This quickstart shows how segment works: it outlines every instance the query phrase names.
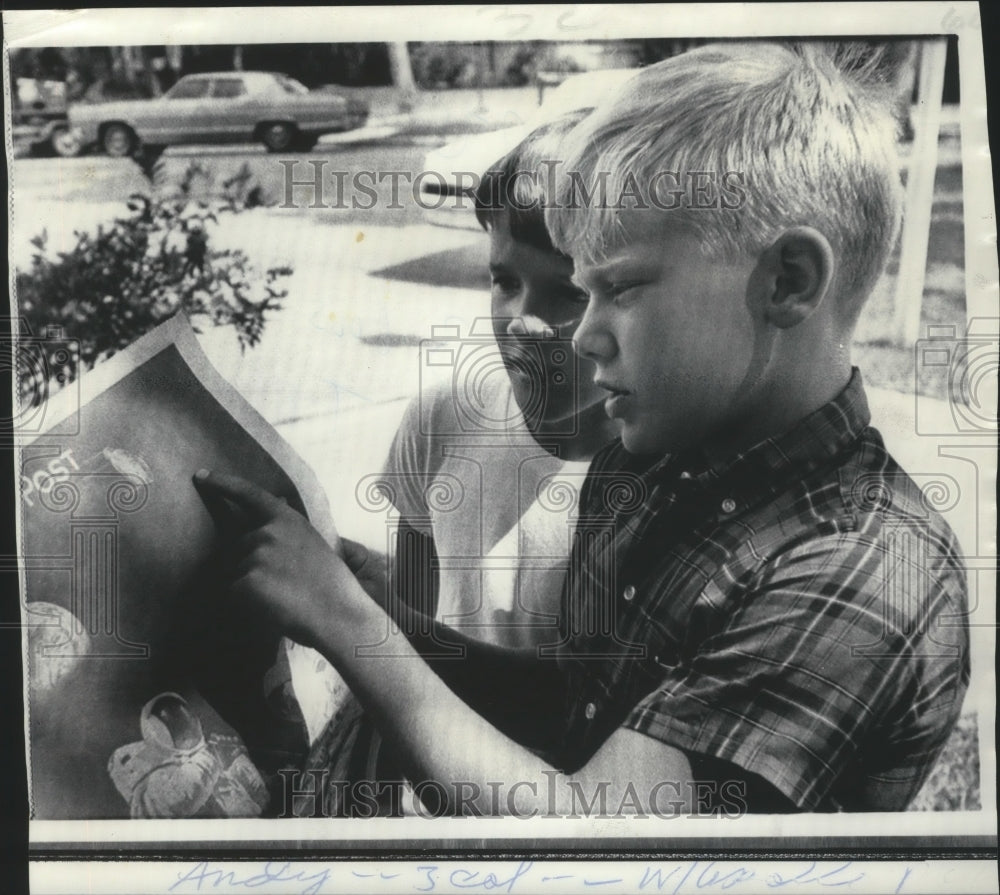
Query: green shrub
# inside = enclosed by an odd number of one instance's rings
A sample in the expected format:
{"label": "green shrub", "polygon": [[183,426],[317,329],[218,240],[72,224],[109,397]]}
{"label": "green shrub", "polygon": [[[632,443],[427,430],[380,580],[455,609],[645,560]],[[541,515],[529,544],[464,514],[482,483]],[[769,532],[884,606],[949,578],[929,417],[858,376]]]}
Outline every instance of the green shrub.
{"label": "green shrub", "polygon": [[260,341],[268,312],[278,310],[287,294],[280,282],[292,273],[290,267],[272,267],[259,276],[242,250],[212,248],[209,228],[224,214],[238,214],[254,203],[247,199],[247,178],[240,175],[227,183],[224,195],[208,202],[191,198],[192,179],[205,172],[192,165],[177,195],[153,198],[133,193],[127,204],[128,213],[91,233],[74,231],[75,246],[54,256],[48,249],[48,237],[45,231],[31,241],[36,250],[30,269],[16,274],[16,294],[23,325],[44,345],[44,336],[57,334],[78,343],[78,351],[68,358],[63,354],[18,370],[22,400],[35,401],[52,385],[38,379],[59,372],[60,382],[69,381],[80,372],[115,353],[181,310],[197,329],[200,319],[217,326],[233,326],[242,350]]}

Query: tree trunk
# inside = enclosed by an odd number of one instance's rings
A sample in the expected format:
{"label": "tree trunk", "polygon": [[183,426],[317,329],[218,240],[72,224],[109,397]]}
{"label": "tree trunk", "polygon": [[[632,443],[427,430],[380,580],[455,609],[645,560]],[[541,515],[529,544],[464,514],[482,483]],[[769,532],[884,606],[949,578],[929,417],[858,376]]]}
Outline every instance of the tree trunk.
{"label": "tree trunk", "polygon": [[176,77],[180,77],[183,65],[183,47],[179,45],[170,45],[165,48],[168,62]]}
{"label": "tree trunk", "polygon": [[143,73],[143,68],[139,47],[124,47],[122,50],[122,58],[124,66],[125,77],[130,86],[138,89],[140,82],[140,78]]}
{"label": "tree trunk", "polygon": [[485,46],[486,48],[487,76],[483,80],[483,86],[496,87],[499,81],[497,66],[496,45],[494,41],[487,41]]}
{"label": "tree trunk", "polygon": [[408,91],[416,91],[416,85],[407,45],[405,42],[393,42],[388,45],[389,50],[390,70],[393,85]]}

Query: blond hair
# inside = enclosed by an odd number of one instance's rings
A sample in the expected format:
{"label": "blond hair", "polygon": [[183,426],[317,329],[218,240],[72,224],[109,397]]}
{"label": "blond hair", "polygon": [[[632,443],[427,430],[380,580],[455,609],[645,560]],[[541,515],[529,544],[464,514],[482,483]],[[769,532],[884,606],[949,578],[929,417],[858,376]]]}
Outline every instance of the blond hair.
{"label": "blond hair", "polygon": [[580,261],[594,263],[622,239],[620,207],[611,201],[580,209],[581,184],[589,195],[621,196],[631,184],[649,183],[661,172],[731,172],[742,178],[743,200],[734,207],[676,209],[673,213],[700,236],[707,258],[749,256],[763,251],[787,226],[810,225],[826,235],[834,250],[838,268],[833,283],[851,325],[882,271],[895,242],[902,205],[899,164],[896,152],[891,75],[881,47],[860,43],[815,43],[721,43],[704,46],[642,70],[571,132],[561,144],[563,163],[545,220],[555,246]]}

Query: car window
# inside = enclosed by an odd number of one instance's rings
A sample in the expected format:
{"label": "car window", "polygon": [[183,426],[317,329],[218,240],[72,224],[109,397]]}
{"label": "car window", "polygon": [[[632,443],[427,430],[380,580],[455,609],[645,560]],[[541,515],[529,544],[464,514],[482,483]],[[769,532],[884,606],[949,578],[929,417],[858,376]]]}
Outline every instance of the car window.
{"label": "car window", "polygon": [[215,98],[234,98],[244,95],[246,91],[243,80],[236,78],[214,80],[211,95]]}
{"label": "car window", "polygon": [[178,82],[165,96],[169,99],[186,99],[201,98],[207,95],[209,84],[209,80],[204,78],[185,78]]}
{"label": "car window", "polygon": [[277,75],[276,79],[282,88],[286,93],[302,95],[310,92],[305,86],[298,81],[290,77],[283,75]]}

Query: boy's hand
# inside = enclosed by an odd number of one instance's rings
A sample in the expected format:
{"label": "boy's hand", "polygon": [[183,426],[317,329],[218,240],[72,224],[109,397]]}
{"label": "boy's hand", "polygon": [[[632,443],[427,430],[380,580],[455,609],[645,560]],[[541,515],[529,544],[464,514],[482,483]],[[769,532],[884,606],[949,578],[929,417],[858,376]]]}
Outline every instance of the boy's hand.
{"label": "boy's hand", "polygon": [[282,631],[303,644],[313,646],[318,635],[335,610],[334,594],[351,574],[344,562],[308,521],[282,499],[238,476],[200,470],[193,479],[202,499],[222,530],[225,540],[224,561],[234,595],[260,605],[275,621]]}
{"label": "boy's hand", "polygon": [[340,544],[343,551],[342,558],[363,589],[379,606],[386,607],[388,599],[388,588],[389,580],[387,555],[369,549],[360,543],[341,537]]}

